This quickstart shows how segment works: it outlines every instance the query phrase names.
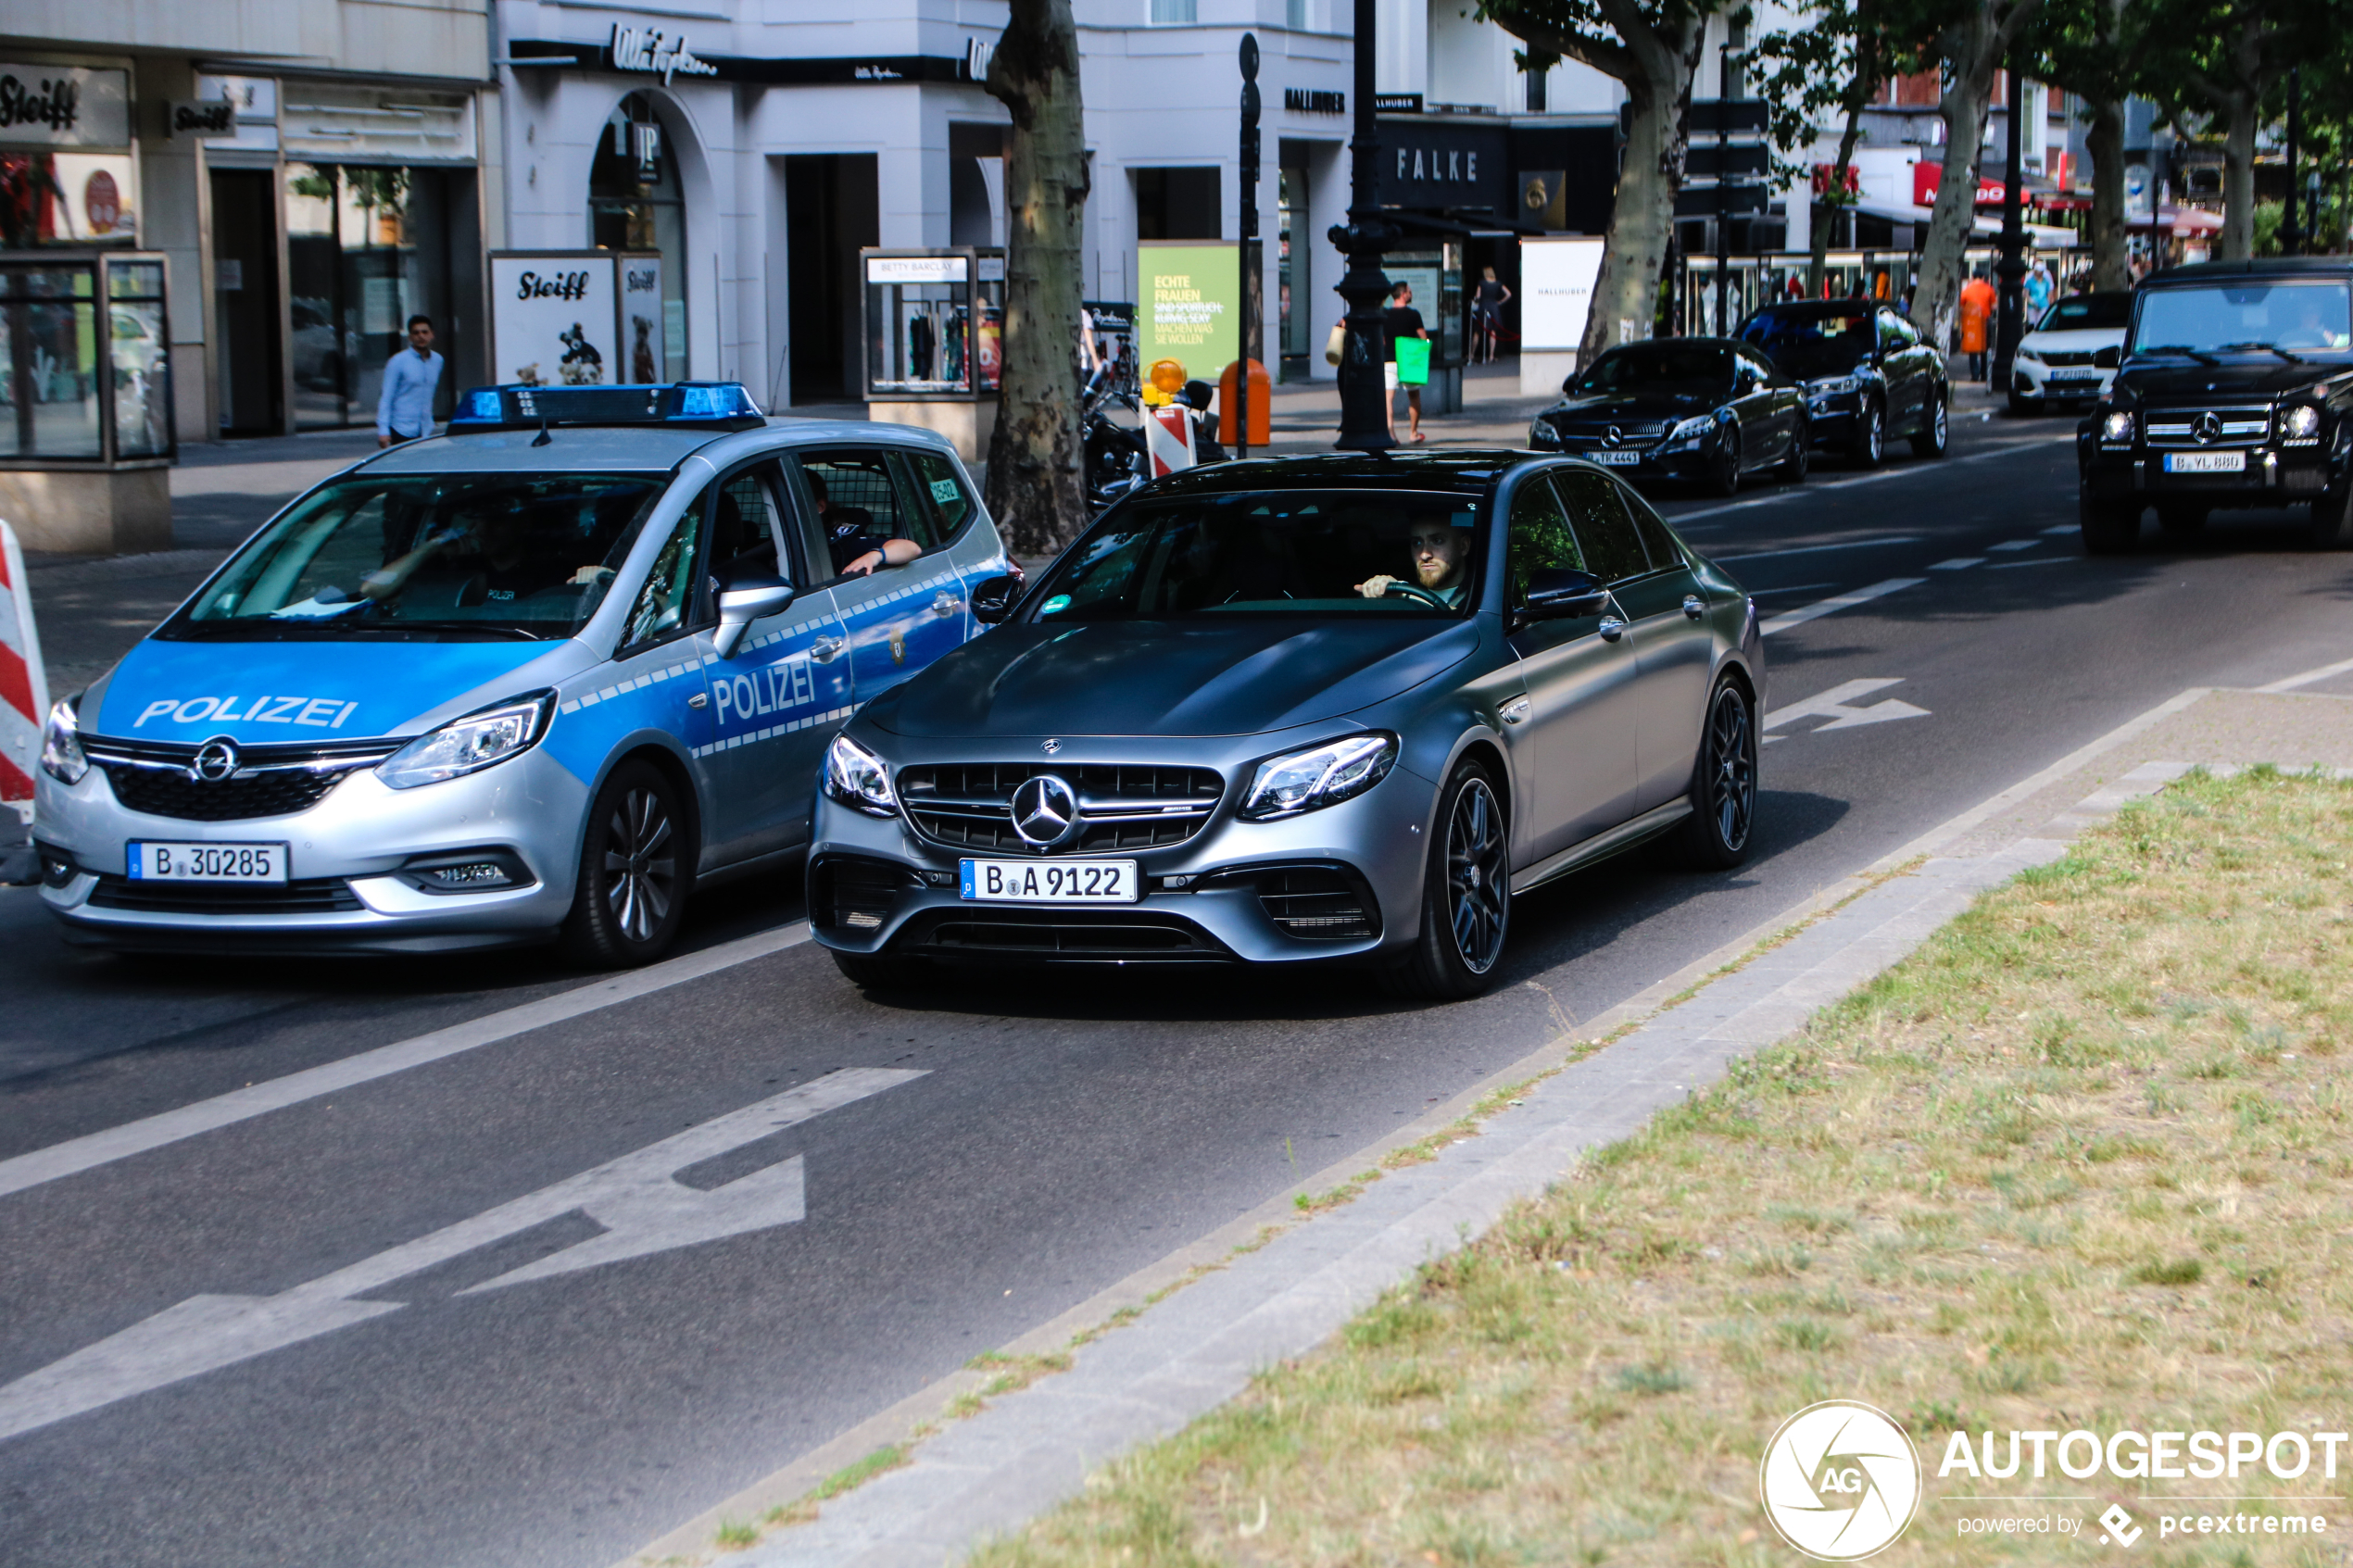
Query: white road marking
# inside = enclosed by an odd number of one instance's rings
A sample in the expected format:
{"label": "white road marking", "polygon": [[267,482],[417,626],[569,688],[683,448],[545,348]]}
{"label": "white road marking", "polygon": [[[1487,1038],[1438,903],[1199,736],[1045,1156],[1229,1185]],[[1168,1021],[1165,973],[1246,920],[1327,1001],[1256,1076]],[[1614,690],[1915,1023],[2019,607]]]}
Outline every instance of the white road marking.
{"label": "white road marking", "polygon": [[1893,696],[1863,708],[1854,706],[1855,699],[1903,682],[1898,678],[1860,678],[1847,681],[1814,696],[1770,710],[1761,724],[1767,731],[1801,718],[1820,717],[1831,720],[1810,734],[1899,720],[1931,716],[1928,710]]}
{"label": "white road marking", "polygon": [[2296,673],[2256,688],[2259,692],[2270,694],[2283,693],[2353,671],[2353,658]]}
{"label": "white road marking", "polygon": [[2052,536],[2079,533],[2082,528],[2079,522],[2056,525],[2041,531],[2045,536]]}
{"label": "white road marking", "polygon": [[1994,563],[1988,570],[2012,569],[2069,562],[2081,558],[2074,556],[2035,558]]}
{"label": "white road marking", "polygon": [[1720,516],[1759,506],[1808,497],[1856,485],[1919,474],[1932,473],[1959,465],[1998,458],[2024,448],[2050,444],[2062,439],[2071,444],[2072,435],[2063,437],[2037,436],[1994,445],[1965,456],[1897,467],[1888,467],[1834,481],[1781,488],[1770,494],[1686,512],[1667,521],[1680,530],[1694,520]]}
{"label": "white road marking", "polygon": [[1932,564],[1927,569],[1933,571],[1954,571],[1962,570],[1983,564],[1986,558],[1981,557],[1951,558]]}
{"label": "white road marking", "polygon": [[0,1440],[403,1309],[407,1302],[358,1299],[409,1276],[575,1211],[604,1226],[603,1233],[459,1292],[469,1295],[798,1222],[805,1217],[801,1157],[797,1155],[705,1191],[677,1182],[677,1173],[821,1114],[927,1074],[912,1070],[846,1069],[729,1113],[506,1204],[270,1297],[198,1295],[0,1388]]}
{"label": "white road marking", "polygon": [[1813,583],[1753,589],[1748,590],[1752,598],[1774,595],[1782,595],[1814,591],[1837,585],[1830,581]]}
{"label": "white road marking", "polygon": [[2038,546],[2040,539],[2030,538],[2005,541],[1986,546],[1989,553],[2016,552],[2032,549]]}
{"label": "white road marking", "polygon": [[1790,629],[1819,617],[1859,605],[1925,582],[1923,578],[1894,578],[1777,615],[1763,622],[1760,632],[1768,635]]}
{"label": "white road marking", "polygon": [[640,997],[809,941],[809,929],[804,920],[501,1011],[0,1161],[0,1198],[194,1136]]}
{"label": "white road marking", "polygon": [[1743,561],[1838,550],[1859,549],[1883,546],[1919,542],[1919,535],[1883,537],[1736,555],[1718,555],[1709,558],[1719,562]]}

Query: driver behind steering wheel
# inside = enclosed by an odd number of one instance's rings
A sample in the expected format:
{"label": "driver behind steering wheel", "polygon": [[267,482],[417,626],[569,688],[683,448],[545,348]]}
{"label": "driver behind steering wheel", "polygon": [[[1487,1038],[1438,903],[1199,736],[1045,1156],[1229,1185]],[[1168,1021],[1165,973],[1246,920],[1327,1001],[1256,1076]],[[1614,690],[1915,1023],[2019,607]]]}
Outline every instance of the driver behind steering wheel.
{"label": "driver behind steering wheel", "polygon": [[1409,590],[1416,587],[1449,609],[1461,607],[1468,585],[1466,568],[1470,549],[1470,532],[1454,527],[1444,518],[1430,516],[1415,521],[1409,541],[1415,576],[1409,581],[1380,573],[1355,586],[1358,595],[1371,599],[1387,596],[1393,585]]}

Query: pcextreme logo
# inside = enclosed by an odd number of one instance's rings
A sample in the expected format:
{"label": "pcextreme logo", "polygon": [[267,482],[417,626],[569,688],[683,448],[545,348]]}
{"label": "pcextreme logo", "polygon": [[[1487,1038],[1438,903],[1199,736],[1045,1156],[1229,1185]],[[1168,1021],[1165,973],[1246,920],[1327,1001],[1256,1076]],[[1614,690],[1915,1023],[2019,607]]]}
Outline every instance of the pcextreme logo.
{"label": "pcextreme logo", "polygon": [[1871,1557],[1898,1539],[1912,1520],[1921,1498],[1922,1472],[1914,1445],[1901,1425],[1877,1408],[1853,1400],[1828,1400],[1805,1408],[1783,1423],[1767,1446],[1759,1472],[1760,1499],[1775,1529],[1791,1547],[1819,1562],[1845,1562]]}

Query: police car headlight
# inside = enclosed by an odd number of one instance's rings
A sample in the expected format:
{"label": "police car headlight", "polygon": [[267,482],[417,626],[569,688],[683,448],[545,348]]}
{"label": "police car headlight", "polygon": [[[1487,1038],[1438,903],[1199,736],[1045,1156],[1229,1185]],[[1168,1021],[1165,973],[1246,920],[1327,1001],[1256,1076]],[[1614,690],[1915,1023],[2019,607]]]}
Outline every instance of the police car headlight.
{"label": "police car headlight", "polygon": [[390,788],[406,789],[460,777],[499,763],[535,745],[544,734],[554,705],[554,692],[540,692],[467,715],[411,742],[374,769],[378,778]]}
{"label": "police car headlight", "polygon": [[53,707],[44,728],[40,764],[44,771],[60,783],[69,785],[76,784],[89,771],[89,763],[78,742],[78,706],[80,696],[57,701]]}
{"label": "police car headlight", "polygon": [[1384,733],[1365,733],[1267,760],[1259,765],[1238,814],[1246,821],[1277,820],[1344,801],[1367,792],[1385,777],[1399,755],[1397,736]]}
{"label": "police car headlight", "polygon": [[887,817],[896,816],[898,806],[885,762],[873,753],[845,734],[835,738],[827,752],[824,775],[824,788],[829,798],[871,815]]}

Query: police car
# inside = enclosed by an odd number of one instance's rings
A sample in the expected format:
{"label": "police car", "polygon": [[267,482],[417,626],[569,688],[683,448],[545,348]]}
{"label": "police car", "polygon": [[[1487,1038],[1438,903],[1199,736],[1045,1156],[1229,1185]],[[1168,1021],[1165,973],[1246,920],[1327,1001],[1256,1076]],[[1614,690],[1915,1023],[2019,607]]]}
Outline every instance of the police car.
{"label": "police car", "polygon": [[673,942],[693,887],[783,860],[804,844],[820,759],[849,714],[975,633],[966,585],[1009,571],[1003,546],[951,447],[929,432],[896,426],[766,420],[740,385],[694,383],[652,386],[481,388],[465,394],[445,436],[398,445],[337,474],[284,508],[106,676],[51,712],[41,762],[35,827],[44,900],[74,940],[130,949],[428,952],[559,939],[576,959],[601,966],[644,963]]}

